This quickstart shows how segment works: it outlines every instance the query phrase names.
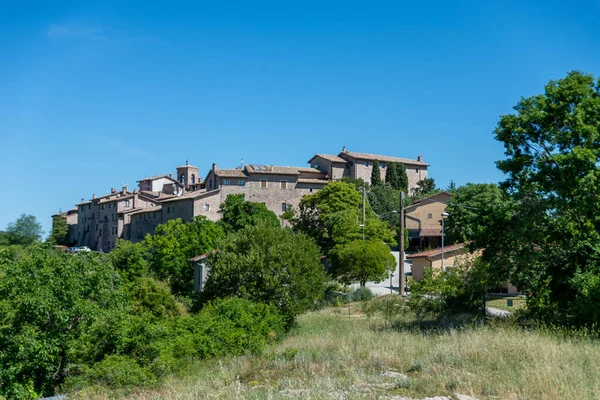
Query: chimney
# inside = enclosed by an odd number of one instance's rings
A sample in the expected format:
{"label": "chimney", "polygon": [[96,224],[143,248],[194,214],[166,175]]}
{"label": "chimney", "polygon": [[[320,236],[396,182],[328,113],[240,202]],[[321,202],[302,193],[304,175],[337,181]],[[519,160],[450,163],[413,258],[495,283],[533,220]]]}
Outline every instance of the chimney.
{"label": "chimney", "polygon": [[342,151],[344,153],[348,152],[346,146],[343,146]]}
{"label": "chimney", "polygon": [[218,164],[214,163],[212,165],[212,170],[215,171],[217,170],[217,165]]}
{"label": "chimney", "polygon": [[122,193],[123,195],[127,194],[128,189],[128,185],[126,183],[122,188]]}
{"label": "chimney", "polygon": [[115,194],[117,192],[116,188],[111,188],[111,194]]}
{"label": "chimney", "polygon": [[171,170],[169,173],[169,178],[173,178],[173,174]]}
{"label": "chimney", "polygon": [[417,161],[422,162],[422,155],[418,155],[417,160]]}
{"label": "chimney", "polygon": [[81,203],[84,203],[85,200],[83,199],[85,198],[81,198]]}
{"label": "chimney", "polygon": [[96,194],[94,193],[92,197],[92,199],[96,199]]}

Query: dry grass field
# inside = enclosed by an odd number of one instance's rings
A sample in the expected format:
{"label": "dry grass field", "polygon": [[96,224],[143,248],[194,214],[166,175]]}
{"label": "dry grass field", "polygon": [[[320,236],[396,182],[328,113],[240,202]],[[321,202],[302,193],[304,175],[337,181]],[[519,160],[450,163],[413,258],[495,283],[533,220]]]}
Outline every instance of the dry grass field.
{"label": "dry grass field", "polygon": [[[78,395],[82,398],[129,398],[142,400],[209,399],[389,399],[398,396],[420,399],[429,396],[453,396],[458,393],[481,399],[600,399],[600,344],[582,334],[577,337],[549,332],[526,331],[511,327],[509,323],[480,325],[466,324],[467,318],[417,323],[409,317],[386,319],[379,313],[366,313],[359,302],[348,306],[335,307],[303,315],[288,336],[261,355],[210,360],[195,364],[187,373],[169,379],[159,388],[138,391],[126,394],[109,393],[92,388]],[[384,298],[373,301],[381,309],[391,311],[395,305]]]}

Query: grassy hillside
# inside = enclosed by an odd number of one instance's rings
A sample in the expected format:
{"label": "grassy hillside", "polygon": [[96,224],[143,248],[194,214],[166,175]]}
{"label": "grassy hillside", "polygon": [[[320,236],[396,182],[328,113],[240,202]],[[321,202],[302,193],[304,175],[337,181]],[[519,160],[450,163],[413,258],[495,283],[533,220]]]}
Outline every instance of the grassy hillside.
{"label": "grassy hillside", "polygon": [[[359,304],[332,308],[303,315],[288,337],[261,356],[247,356],[213,360],[195,365],[186,375],[170,379],[161,388],[131,393],[126,397],[136,399],[271,399],[275,398],[336,399],[386,398],[391,395],[403,395],[415,398],[460,393],[480,398],[525,399],[600,399],[600,344],[585,337],[569,338],[553,333],[520,330],[507,326],[466,326],[450,328],[461,324],[461,319],[418,323],[407,317],[388,322],[379,314],[366,316]],[[101,399],[119,396],[90,389],[80,397]],[[402,373],[407,377],[381,375],[391,371]],[[389,306],[380,298],[379,303],[384,309]]]}

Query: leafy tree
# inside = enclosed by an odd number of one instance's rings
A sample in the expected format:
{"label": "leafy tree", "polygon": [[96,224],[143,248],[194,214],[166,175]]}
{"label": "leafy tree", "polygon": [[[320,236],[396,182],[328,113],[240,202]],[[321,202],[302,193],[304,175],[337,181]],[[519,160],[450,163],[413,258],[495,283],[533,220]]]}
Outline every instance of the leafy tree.
{"label": "leafy tree", "polygon": [[58,214],[52,217],[52,229],[51,234],[48,240],[51,244],[62,245],[68,245],[68,226],[66,216],[63,214]]}
{"label": "leafy tree", "polygon": [[436,188],[435,182],[433,178],[426,178],[417,182],[416,186],[413,192],[414,199],[425,197],[439,192],[439,189]]}
{"label": "leafy tree", "polygon": [[303,197],[300,203],[298,213],[293,222],[294,230],[304,233],[314,239],[319,246],[326,251],[332,247],[332,241],[327,228],[328,221],[332,214],[340,211],[349,210],[357,210],[362,203],[362,197],[354,185],[340,181],[334,181],[329,183],[316,193],[311,195],[307,195]]}
{"label": "leafy tree", "polygon": [[338,271],[342,282],[349,283],[358,280],[361,287],[365,287],[367,281],[380,281],[386,278],[390,272],[396,267],[396,262],[395,258],[391,253],[389,246],[379,240],[354,240],[341,248],[338,254],[340,262],[340,267]]}
{"label": "leafy tree", "polygon": [[133,243],[126,240],[118,239],[115,247],[108,255],[109,259],[114,267],[118,270],[122,278],[126,281],[133,281],[146,275],[148,271],[147,250],[143,243]]}
{"label": "leafy tree", "polygon": [[399,218],[398,213],[400,206],[400,191],[393,189],[390,184],[385,183],[385,184],[374,187],[368,192],[368,200],[371,207],[376,214],[382,219],[387,222],[389,229],[396,229],[399,223]]}
{"label": "leafy tree", "polygon": [[193,295],[193,266],[188,260],[193,257],[203,254],[216,248],[219,241],[223,239],[224,233],[220,226],[200,215],[188,223],[183,223],[180,219],[170,220],[164,224],[158,225],[153,236],[147,235],[144,241],[149,253],[148,260],[150,269],[158,279],[168,282],[174,294],[188,296]]}
{"label": "leafy tree", "polygon": [[40,241],[43,234],[43,231],[41,225],[37,220],[35,216],[27,214],[22,214],[16,221],[8,224],[6,230],[8,237],[9,244],[27,246]]}
{"label": "leafy tree", "polygon": [[371,178],[371,186],[376,187],[374,186],[378,186],[382,184],[381,174],[379,161],[375,160],[373,163]]}
{"label": "leafy tree", "polygon": [[455,190],[454,195],[448,202],[446,212],[450,215],[445,222],[445,235],[448,243],[473,241],[473,247],[478,247],[477,244],[480,240],[481,236],[487,229],[494,210],[509,200],[505,192],[496,184],[478,184],[468,183],[466,186],[462,186]]}
{"label": "leafy tree", "polygon": [[344,183],[350,184],[356,187],[356,189],[361,193],[362,189],[369,190],[370,186],[368,182],[361,178],[357,178],[345,177],[340,180],[340,181]]}
{"label": "leafy tree", "polygon": [[9,236],[7,232],[1,231],[0,232],[0,246],[7,246],[11,243],[9,241]]}
{"label": "leafy tree", "polygon": [[35,248],[15,261],[4,261],[0,267],[2,274],[0,281],[0,366],[0,393],[9,398],[38,398],[42,395],[54,393],[54,388],[63,381],[68,372],[69,364],[74,361],[71,346],[88,328],[90,323],[105,310],[118,309],[124,306],[124,298],[120,289],[119,277],[100,254],[84,254],[77,256]]}
{"label": "leafy tree", "polygon": [[545,93],[521,99],[514,109],[516,113],[502,116],[495,131],[495,137],[504,144],[506,159],[497,162],[498,168],[508,176],[501,185],[509,194],[513,201],[495,210],[491,226],[487,231],[484,256],[498,269],[506,273],[513,284],[528,295],[528,308],[535,316],[546,321],[575,325],[600,324],[600,308],[596,305],[600,290],[600,203],[597,196],[600,191],[600,82],[590,75],[574,71],[562,79],[549,82],[545,87]]}
{"label": "leafy tree", "polygon": [[244,194],[229,194],[224,203],[220,204],[219,212],[223,218],[219,222],[223,227],[226,232],[235,232],[249,225],[255,225],[259,220],[264,220],[272,226],[280,227],[280,223],[276,214],[268,209],[263,203],[249,202],[244,200]]}
{"label": "leafy tree", "polygon": [[248,298],[250,300],[272,305],[279,309],[284,316],[289,327],[295,317],[309,309],[323,296],[326,278],[318,247],[307,236],[271,226],[263,222],[256,225],[251,225],[229,236],[221,245],[219,251],[210,256],[208,262],[210,273],[203,294],[204,300],[232,296]]}

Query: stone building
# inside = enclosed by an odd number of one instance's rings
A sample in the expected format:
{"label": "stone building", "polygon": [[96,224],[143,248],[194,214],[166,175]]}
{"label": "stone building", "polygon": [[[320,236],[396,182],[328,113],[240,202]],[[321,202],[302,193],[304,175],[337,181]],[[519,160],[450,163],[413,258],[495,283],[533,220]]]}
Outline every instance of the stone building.
{"label": "stone building", "polygon": [[196,216],[204,216],[213,221],[220,219],[219,208],[229,194],[243,194],[247,201],[263,203],[279,217],[291,207],[297,208],[303,196],[317,191],[330,181],[346,177],[361,178],[370,183],[373,160],[379,160],[383,178],[389,162],[401,162],[406,166],[409,179],[409,189],[413,189],[418,180],[426,178],[428,164],[423,162],[421,156],[416,160],[362,153],[349,152],[345,149],[338,155],[318,154],[311,158],[309,167],[294,167],[252,164],[232,169],[220,169],[214,163],[203,181],[199,174],[199,169],[186,161],[185,165],[176,168],[177,175],[156,175],[138,181],[139,188],[130,193],[125,186],[121,192],[113,188],[110,194],[87,201],[83,199],[77,206],[76,241],[78,246],[87,246],[94,250],[109,251],[114,247],[118,238],[134,241],[142,240],[148,233],[152,234],[158,225],[180,217],[185,223]]}
{"label": "stone building", "polygon": [[313,168],[317,169],[326,174],[328,180],[338,180],[344,177],[359,178],[371,184],[371,176],[373,168],[373,163],[376,159],[379,163],[382,180],[385,180],[386,170],[390,163],[399,163],[404,165],[407,171],[409,194],[416,186],[417,182],[428,177],[428,170],[429,164],[423,162],[421,154],[416,160],[382,155],[378,155],[365,153],[351,152],[344,147],[340,153],[336,156],[327,154],[317,154],[310,159],[309,163]]}

